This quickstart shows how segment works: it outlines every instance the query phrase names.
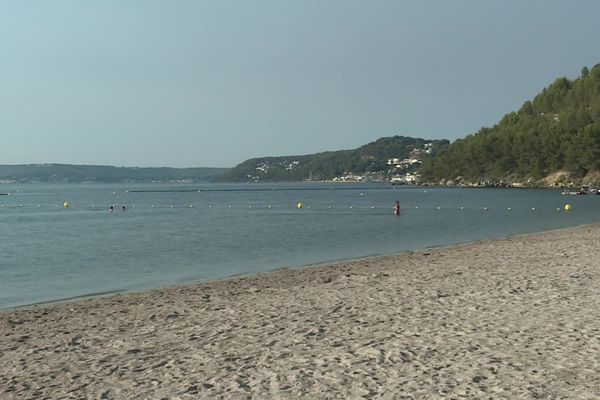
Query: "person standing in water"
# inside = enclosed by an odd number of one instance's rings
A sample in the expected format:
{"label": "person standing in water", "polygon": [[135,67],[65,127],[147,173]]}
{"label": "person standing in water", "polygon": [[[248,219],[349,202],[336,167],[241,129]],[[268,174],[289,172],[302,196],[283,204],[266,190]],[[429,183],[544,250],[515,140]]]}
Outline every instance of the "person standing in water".
{"label": "person standing in water", "polygon": [[398,200],[395,203],[394,208],[393,206],[394,212],[395,215],[400,215],[400,204]]}

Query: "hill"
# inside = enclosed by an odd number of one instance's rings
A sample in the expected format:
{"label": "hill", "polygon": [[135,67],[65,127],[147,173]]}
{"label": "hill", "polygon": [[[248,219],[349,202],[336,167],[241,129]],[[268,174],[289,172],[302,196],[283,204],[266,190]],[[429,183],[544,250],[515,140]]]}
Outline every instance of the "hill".
{"label": "hill", "polygon": [[546,88],[531,101],[526,101],[519,111],[506,114],[499,123],[490,128],[483,128],[476,133],[454,142],[434,159],[429,160],[423,165],[422,179],[433,183],[475,184],[479,182],[527,185],[600,184],[600,63],[590,70],[585,66],[576,80],[560,78]]}
{"label": "hill", "polygon": [[429,140],[399,136],[381,138],[373,142],[353,150],[331,151],[307,155],[253,158],[238,165],[219,177],[218,181],[247,182],[321,180],[382,180],[418,173],[423,157],[432,156],[450,143],[446,140]]}
{"label": "hill", "polygon": [[92,182],[104,182],[108,183],[127,182],[211,182],[229,169],[223,168],[168,168],[164,167],[156,168],[123,167],[105,166],[55,164],[31,164],[27,165],[0,165],[0,182],[59,182],[63,183]]}

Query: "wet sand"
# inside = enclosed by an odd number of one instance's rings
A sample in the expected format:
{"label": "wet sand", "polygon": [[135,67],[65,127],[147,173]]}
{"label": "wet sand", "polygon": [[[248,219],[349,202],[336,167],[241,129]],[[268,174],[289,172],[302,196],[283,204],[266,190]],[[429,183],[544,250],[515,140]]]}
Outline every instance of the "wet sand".
{"label": "wet sand", "polygon": [[600,225],[593,225],[494,241],[488,241],[297,270],[287,270],[251,277],[161,289],[135,294],[125,294],[0,312],[0,399],[310,399],[600,399]]}

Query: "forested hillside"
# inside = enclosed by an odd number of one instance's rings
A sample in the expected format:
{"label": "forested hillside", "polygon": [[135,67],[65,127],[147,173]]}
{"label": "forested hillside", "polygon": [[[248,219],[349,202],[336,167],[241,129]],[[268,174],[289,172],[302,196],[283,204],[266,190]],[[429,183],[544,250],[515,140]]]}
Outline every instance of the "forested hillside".
{"label": "forested hillside", "polygon": [[81,165],[55,164],[32,164],[28,165],[0,165],[0,181],[17,182],[98,182],[170,182],[174,181],[207,182],[214,181],[217,176],[227,171],[226,168],[149,168],[124,167]]}
{"label": "forested hillside", "polygon": [[449,144],[448,140],[429,140],[399,136],[381,138],[357,149],[325,152],[309,155],[255,158],[245,161],[218,178],[222,181],[298,181],[311,179],[316,180],[329,180],[347,175],[371,177],[376,175],[381,178],[386,179],[397,170],[401,169],[389,163],[390,159],[396,159],[398,163],[410,157],[414,157],[415,163],[411,166],[407,163],[407,168],[403,169],[403,173],[414,172],[418,167],[420,171],[420,156],[432,155]]}
{"label": "forested hillside", "polygon": [[506,114],[498,124],[490,128],[483,128],[477,133],[455,141],[446,149],[424,163],[421,180],[436,183],[470,183],[486,181],[499,182],[517,182],[533,184],[545,184],[596,181],[600,170],[600,64],[591,69],[583,68],[579,77],[574,80],[559,78],[531,101],[526,101],[519,111]]}

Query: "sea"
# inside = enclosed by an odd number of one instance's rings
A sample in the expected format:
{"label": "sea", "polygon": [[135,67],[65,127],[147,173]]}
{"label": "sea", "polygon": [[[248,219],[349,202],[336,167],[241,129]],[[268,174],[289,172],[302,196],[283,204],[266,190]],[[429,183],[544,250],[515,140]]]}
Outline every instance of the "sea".
{"label": "sea", "polygon": [[[363,184],[337,183],[235,184],[31,184],[0,184],[0,201],[0,309],[110,293],[147,290],[151,288],[254,274],[286,268],[396,253],[486,239],[493,239],[596,222],[600,222],[600,196],[565,196],[559,190],[533,189],[442,188],[397,186],[381,183]],[[401,216],[394,215],[393,208],[396,199],[401,203]],[[571,211],[565,211],[565,204],[571,204]]]}

